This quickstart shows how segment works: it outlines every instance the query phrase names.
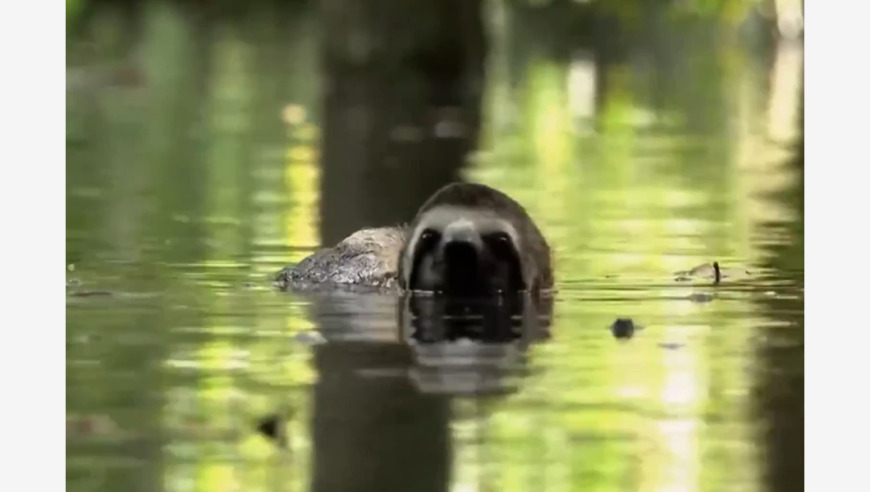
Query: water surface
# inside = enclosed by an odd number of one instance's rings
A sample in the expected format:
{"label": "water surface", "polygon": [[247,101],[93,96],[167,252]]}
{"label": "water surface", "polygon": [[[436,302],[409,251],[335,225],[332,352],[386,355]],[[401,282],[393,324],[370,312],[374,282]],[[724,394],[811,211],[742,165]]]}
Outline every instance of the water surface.
{"label": "water surface", "polygon": [[[367,105],[354,98],[331,101],[324,80],[341,87],[339,76],[320,71],[317,13],[301,7],[289,13],[256,12],[234,20],[209,20],[155,3],[130,21],[107,11],[71,47],[68,88],[67,292],[98,291],[110,294],[67,298],[67,480],[69,491],[375,491],[408,490],[795,491],[803,489],[803,243],[802,48],[786,43],[756,45],[699,30],[669,30],[628,42],[616,52],[549,34],[503,10],[496,14],[482,95],[466,127],[449,126],[449,116],[409,121],[399,102]],[[370,221],[410,218],[423,198],[411,180],[446,181],[455,170],[403,172],[430,156],[469,162],[456,168],[457,177],[496,186],[526,205],[555,249],[558,290],[547,335],[531,340],[494,371],[433,371],[427,362],[462,359],[462,352],[422,354],[398,326],[396,297],[352,294],[301,296],[272,289],[271,274]],[[707,279],[678,283],[673,273],[712,261],[744,273],[715,285]],[[286,426],[285,449],[255,432],[258,419],[275,413]],[[639,327],[629,339],[615,337],[609,326],[618,318],[631,318]],[[426,153],[413,146],[431,129]],[[359,128],[382,128],[376,139]]]}

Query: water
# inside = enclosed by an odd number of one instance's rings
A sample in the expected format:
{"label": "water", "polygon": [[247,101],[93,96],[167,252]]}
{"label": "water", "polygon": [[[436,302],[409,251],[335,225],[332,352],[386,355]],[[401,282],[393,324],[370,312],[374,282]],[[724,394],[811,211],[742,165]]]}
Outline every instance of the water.
{"label": "water", "polygon": [[[481,98],[465,95],[459,110],[428,112],[400,97],[403,89],[370,82],[365,75],[318,70],[319,13],[301,4],[277,13],[266,8],[218,20],[168,6],[148,3],[132,16],[100,11],[88,30],[72,39],[68,71],[67,206],[67,482],[69,491],[375,491],[408,490],[795,491],[803,489],[803,238],[802,55],[800,45],[741,42],[726,29],[651,28],[613,43],[573,39],[558,24],[497,8]],[[274,272],[360,227],[406,221],[432,189],[458,176],[498,187],[525,205],[555,248],[557,289],[547,334],[484,353],[471,342],[443,350],[412,343],[398,321],[399,299],[376,295],[278,293],[269,282]],[[680,283],[673,274],[714,260],[731,274],[719,286],[704,278]],[[265,417],[280,426],[283,448],[255,431]],[[616,338],[610,327],[619,318],[630,318],[636,326],[632,338]]]}

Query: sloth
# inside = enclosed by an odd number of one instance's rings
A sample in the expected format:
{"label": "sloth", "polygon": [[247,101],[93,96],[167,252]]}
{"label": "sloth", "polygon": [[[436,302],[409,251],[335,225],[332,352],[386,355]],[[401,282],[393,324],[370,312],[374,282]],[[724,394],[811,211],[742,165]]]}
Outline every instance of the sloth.
{"label": "sloth", "polygon": [[466,183],[453,183],[440,188],[421,206],[412,222],[406,226],[371,228],[359,230],[331,248],[320,250],[295,265],[281,270],[276,277],[276,285],[282,288],[307,290],[332,289],[338,286],[353,288],[374,288],[407,292],[421,292],[463,297],[512,292],[539,292],[553,288],[550,247],[534,222],[521,205],[502,192],[482,184]]}

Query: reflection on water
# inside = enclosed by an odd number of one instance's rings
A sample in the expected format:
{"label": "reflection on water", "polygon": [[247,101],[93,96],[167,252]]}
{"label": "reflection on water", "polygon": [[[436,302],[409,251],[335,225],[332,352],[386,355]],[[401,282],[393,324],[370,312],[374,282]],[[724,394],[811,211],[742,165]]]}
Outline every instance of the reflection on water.
{"label": "reflection on water", "polygon": [[[655,24],[613,42],[574,35],[576,28],[526,11],[497,6],[488,20],[491,30],[484,80],[467,52],[449,79],[418,79],[412,73],[350,70],[338,56],[322,66],[317,42],[336,28],[301,3],[278,11],[263,7],[224,21],[154,2],[126,14],[100,10],[69,47],[67,229],[68,291],[109,293],[67,298],[67,477],[69,490],[325,491],[488,490],[798,491],[803,489],[803,255],[802,48],[794,43],[739,43],[724,27],[678,28]],[[558,294],[542,304],[529,299],[469,306],[432,298],[396,298],[373,294],[281,293],[269,286],[275,271],[360,227],[406,221],[432,189],[461,176],[500,188],[528,207],[555,249]],[[673,274],[717,261],[724,273],[718,286],[702,273],[682,283]],[[267,415],[281,428],[283,448],[256,431]]]}
{"label": "reflection on water", "polygon": [[516,391],[518,383],[513,380],[524,375],[526,367],[526,354],[531,344],[547,338],[552,315],[552,299],[523,295],[481,300],[456,300],[433,297],[410,296],[400,301],[398,326],[402,334],[402,341],[410,346],[415,356],[410,375],[419,391],[426,393],[438,393],[456,396],[468,394],[474,395]]}

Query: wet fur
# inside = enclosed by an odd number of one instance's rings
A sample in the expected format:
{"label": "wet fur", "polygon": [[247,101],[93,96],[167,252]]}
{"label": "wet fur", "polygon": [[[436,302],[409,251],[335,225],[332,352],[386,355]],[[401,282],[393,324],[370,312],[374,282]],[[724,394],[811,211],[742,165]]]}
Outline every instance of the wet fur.
{"label": "wet fur", "polygon": [[528,290],[535,291],[548,289],[553,286],[550,247],[538,228],[522,206],[504,193],[485,185],[469,183],[454,183],[439,190],[422,205],[406,233],[407,239],[401,251],[397,274],[400,288],[407,289],[414,269],[415,249],[420,235],[434,215],[442,213],[455,217],[465,218],[474,223],[482,222],[501,223],[497,226],[509,234],[518,252],[523,280]]}
{"label": "wet fur", "polygon": [[275,280],[278,287],[307,290],[332,288],[339,285],[364,288],[395,289],[398,253],[405,241],[406,228],[400,227],[369,228],[360,230],[343,240],[333,247],[320,250],[307,257],[297,264],[281,270]]}

